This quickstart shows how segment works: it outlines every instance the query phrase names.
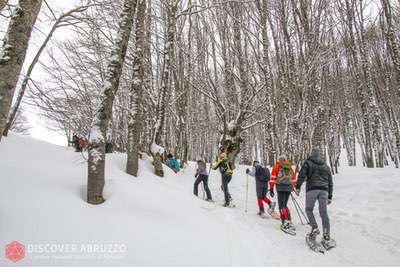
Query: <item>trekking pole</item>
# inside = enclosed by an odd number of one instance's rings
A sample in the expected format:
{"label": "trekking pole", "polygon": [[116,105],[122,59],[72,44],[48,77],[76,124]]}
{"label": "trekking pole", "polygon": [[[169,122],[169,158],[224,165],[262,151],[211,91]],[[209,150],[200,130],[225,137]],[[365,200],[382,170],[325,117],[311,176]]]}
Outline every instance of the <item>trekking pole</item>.
{"label": "trekking pole", "polygon": [[[295,207],[297,213],[302,224],[302,225],[306,225],[310,223],[309,222],[306,216],[302,210],[301,207],[297,201],[294,197],[292,193],[291,194],[292,201]],[[306,222],[307,222],[307,224],[303,222],[303,221],[301,215],[303,216],[304,217]],[[300,216],[300,212],[301,214]]]}
{"label": "trekking pole", "polygon": [[305,214],[303,210],[303,208],[302,210],[299,204],[295,198],[294,199],[301,212],[307,223],[307,224],[311,224],[310,223],[307,216]]}
{"label": "trekking pole", "polygon": [[205,198],[205,191],[204,180],[202,183],[202,189],[203,201]]}
{"label": "trekking pole", "polygon": [[294,205],[298,214],[299,217],[302,224],[302,225],[306,225],[303,222],[302,218],[301,218],[300,213],[300,211],[302,215],[305,219],[308,225],[309,223],[306,216],[305,215],[296,199],[294,197],[292,193],[291,192],[291,197]]}
{"label": "trekking pole", "polygon": [[246,194],[245,211],[247,214],[248,208],[248,175],[246,172]]}
{"label": "trekking pole", "polygon": [[292,201],[297,213],[302,225],[305,225],[302,219],[299,211],[295,201],[294,202],[294,198],[292,194],[291,195]]}

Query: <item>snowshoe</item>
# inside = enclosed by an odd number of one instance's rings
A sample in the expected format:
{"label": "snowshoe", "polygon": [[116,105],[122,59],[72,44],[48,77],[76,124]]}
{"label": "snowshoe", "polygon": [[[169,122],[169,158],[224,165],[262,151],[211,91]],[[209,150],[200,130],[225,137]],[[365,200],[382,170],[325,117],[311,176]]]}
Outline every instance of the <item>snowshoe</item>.
{"label": "snowshoe", "polygon": [[222,206],[224,207],[235,208],[235,204],[231,203],[224,203]]}
{"label": "snowshoe", "polygon": [[289,221],[289,225],[288,226],[291,230],[296,231],[296,227],[294,225],[291,221]]}
{"label": "snowshoe", "polygon": [[267,209],[267,213],[274,219],[280,220],[280,213],[275,211],[276,202],[271,202],[271,204],[269,208]]}
{"label": "snowshoe", "polygon": [[291,228],[290,226],[290,222],[286,221],[280,226],[280,227],[283,232],[293,236],[296,235],[296,231]]}
{"label": "snowshoe", "polygon": [[336,247],[336,242],[335,240],[330,238],[329,234],[324,234],[324,236],[322,240],[321,241],[321,245],[327,250],[329,250],[335,247]]}
{"label": "snowshoe", "polygon": [[256,214],[259,216],[264,219],[267,219],[268,218],[265,213],[266,212],[260,211]]}
{"label": "snowshoe", "polygon": [[316,240],[317,235],[320,233],[318,229],[319,228],[313,228],[310,233],[307,234],[305,238],[307,244],[312,251],[320,253],[324,253],[325,251],[324,247],[319,243]]}
{"label": "snowshoe", "polygon": [[272,218],[278,220],[280,220],[280,216],[279,212],[272,211],[271,209],[268,209],[267,212],[271,217]]}

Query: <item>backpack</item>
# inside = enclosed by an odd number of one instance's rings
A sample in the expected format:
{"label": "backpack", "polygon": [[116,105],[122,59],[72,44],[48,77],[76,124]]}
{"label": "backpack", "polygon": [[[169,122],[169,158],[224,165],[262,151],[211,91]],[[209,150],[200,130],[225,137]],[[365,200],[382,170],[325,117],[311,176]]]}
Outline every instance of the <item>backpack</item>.
{"label": "backpack", "polygon": [[283,162],[279,163],[279,170],[276,183],[280,185],[291,185],[292,183],[292,174],[291,163],[289,162]]}
{"label": "backpack", "polygon": [[270,179],[270,175],[268,169],[264,167],[260,166],[256,166],[255,169],[256,167],[255,177],[260,181],[266,182],[267,183]]}
{"label": "backpack", "polygon": [[233,173],[233,170],[235,167],[233,162],[227,159],[224,159],[222,163],[221,164],[220,168],[221,172]]}

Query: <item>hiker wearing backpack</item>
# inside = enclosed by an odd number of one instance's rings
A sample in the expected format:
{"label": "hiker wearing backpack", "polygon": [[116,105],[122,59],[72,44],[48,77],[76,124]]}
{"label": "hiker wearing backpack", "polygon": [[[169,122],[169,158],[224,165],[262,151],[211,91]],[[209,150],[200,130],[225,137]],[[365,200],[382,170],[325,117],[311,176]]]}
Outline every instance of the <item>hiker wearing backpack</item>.
{"label": "hiker wearing backpack", "polygon": [[166,165],[170,168],[176,173],[179,172],[180,168],[180,165],[178,161],[174,158],[172,154],[168,154],[167,156],[167,160],[165,162]]}
{"label": "hiker wearing backpack", "polygon": [[83,137],[81,135],[78,139],[78,151],[81,152],[82,152],[85,146],[85,141]]}
{"label": "hiker wearing backpack", "polygon": [[210,190],[208,186],[208,179],[209,175],[207,171],[206,163],[201,159],[198,159],[197,162],[197,168],[195,176],[196,179],[194,185],[194,195],[198,196],[198,186],[202,181],[207,197],[206,201],[212,201],[212,198]]}
{"label": "hiker wearing backpack", "polygon": [[282,222],[281,227],[282,231],[287,233],[294,234],[295,228],[291,221],[291,217],[290,212],[287,206],[287,203],[290,197],[291,193],[295,189],[296,178],[295,174],[291,166],[291,162],[287,160],[286,156],[281,155],[272,170],[272,174],[270,182],[270,194],[272,198],[274,195],[274,187],[276,186],[277,195],[281,221]]}
{"label": "hiker wearing backpack", "polygon": [[265,215],[264,206],[263,202],[265,202],[269,207],[267,211],[271,215],[274,211],[276,203],[271,201],[266,195],[268,191],[268,183],[270,179],[270,172],[268,168],[261,166],[262,165],[258,162],[260,161],[255,161],[254,160],[252,169],[246,169],[246,174],[248,174],[254,177],[255,177],[257,198],[259,209],[258,215],[260,216],[264,216]]}
{"label": "hiker wearing backpack", "polygon": [[226,152],[221,152],[217,160],[213,162],[213,163],[211,167],[213,170],[219,169],[219,170],[221,174],[222,183],[221,188],[224,193],[225,202],[223,206],[227,208],[230,204],[232,198],[229,192],[228,185],[232,178],[233,170],[234,166],[232,161],[227,157]]}

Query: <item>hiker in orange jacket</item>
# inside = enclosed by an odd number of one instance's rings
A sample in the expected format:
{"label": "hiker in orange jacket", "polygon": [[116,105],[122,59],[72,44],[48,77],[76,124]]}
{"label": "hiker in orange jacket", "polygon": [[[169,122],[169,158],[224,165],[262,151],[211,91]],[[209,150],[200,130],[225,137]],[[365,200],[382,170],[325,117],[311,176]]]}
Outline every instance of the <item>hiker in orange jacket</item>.
{"label": "hiker in orange jacket", "polygon": [[281,221],[282,221],[281,228],[285,233],[295,234],[295,229],[291,221],[290,211],[287,206],[287,203],[291,194],[295,187],[296,181],[296,177],[291,165],[291,162],[287,160],[286,156],[281,155],[272,170],[270,182],[270,194],[272,198],[274,195],[274,187],[276,186],[277,195]]}

